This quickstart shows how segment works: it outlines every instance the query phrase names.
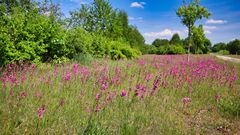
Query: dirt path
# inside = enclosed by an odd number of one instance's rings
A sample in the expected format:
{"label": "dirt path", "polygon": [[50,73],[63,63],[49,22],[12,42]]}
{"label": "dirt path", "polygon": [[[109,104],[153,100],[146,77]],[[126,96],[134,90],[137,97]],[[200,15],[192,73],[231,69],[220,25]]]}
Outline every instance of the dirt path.
{"label": "dirt path", "polygon": [[236,58],[228,57],[230,56],[224,56],[212,54],[215,56],[220,59],[233,62],[235,63],[239,63],[240,65],[240,59]]}

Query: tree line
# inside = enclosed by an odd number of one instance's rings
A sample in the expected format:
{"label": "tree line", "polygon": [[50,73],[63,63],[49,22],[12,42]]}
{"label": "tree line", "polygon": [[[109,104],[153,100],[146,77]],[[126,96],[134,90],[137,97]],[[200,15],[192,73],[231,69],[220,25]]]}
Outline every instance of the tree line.
{"label": "tree line", "polygon": [[112,59],[137,58],[141,53],[142,48],[145,44],[144,38],[135,26],[130,25],[128,21],[128,16],[126,12],[118,9],[114,9],[108,0],[95,0],[89,4],[81,5],[81,8],[75,10],[70,12],[70,18],[64,18],[59,5],[53,3],[49,0],[44,0],[43,2],[39,2],[31,0],[2,0],[0,4],[0,65],[4,65],[8,63],[12,63],[18,61],[30,61],[36,63],[47,62],[62,63],[83,55],[88,55],[95,58],[100,58],[109,57]]}
{"label": "tree line", "polygon": [[222,42],[214,44],[214,46],[212,48],[212,52],[217,53],[223,54],[224,55],[233,54],[240,55],[240,40],[238,39],[234,39],[236,40],[231,41],[228,43],[224,43]]}

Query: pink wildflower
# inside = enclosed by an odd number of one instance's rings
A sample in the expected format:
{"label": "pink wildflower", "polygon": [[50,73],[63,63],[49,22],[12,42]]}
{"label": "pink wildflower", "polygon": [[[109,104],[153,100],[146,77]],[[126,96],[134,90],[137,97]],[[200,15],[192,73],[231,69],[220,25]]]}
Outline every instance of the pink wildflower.
{"label": "pink wildflower", "polygon": [[96,95],[96,100],[99,100],[100,98],[100,94],[98,92]]}
{"label": "pink wildflower", "polygon": [[45,113],[45,105],[43,105],[39,108],[38,113],[38,117],[40,120],[43,116],[44,111]]}
{"label": "pink wildflower", "polygon": [[21,92],[21,97],[24,98],[28,95],[27,94],[26,91],[22,91],[24,92]]}
{"label": "pink wildflower", "polygon": [[191,102],[191,98],[188,97],[184,97],[182,100],[184,104],[187,104]]}
{"label": "pink wildflower", "polygon": [[125,97],[127,94],[128,93],[124,90],[122,90],[121,97]]}
{"label": "pink wildflower", "polygon": [[137,96],[141,93],[140,92],[139,90],[135,90],[135,96]]}

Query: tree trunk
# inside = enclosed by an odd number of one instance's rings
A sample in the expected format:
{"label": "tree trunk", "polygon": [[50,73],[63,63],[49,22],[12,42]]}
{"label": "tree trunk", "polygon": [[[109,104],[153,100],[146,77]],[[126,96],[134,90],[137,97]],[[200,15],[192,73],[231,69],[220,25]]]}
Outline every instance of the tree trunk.
{"label": "tree trunk", "polygon": [[188,39],[189,37],[188,42],[188,53],[187,60],[189,63],[190,59],[190,54],[191,40],[191,26],[189,26],[188,29]]}

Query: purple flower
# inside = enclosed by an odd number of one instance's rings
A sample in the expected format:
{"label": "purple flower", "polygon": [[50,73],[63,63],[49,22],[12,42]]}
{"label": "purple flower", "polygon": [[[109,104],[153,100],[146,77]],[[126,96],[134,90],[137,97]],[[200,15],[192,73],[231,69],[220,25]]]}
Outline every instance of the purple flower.
{"label": "purple flower", "polygon": [[143,94],[142,92],[141,98],[144,98],[146,95],[145,91]]}
{"label": "purple flower", "polygon": [[184,97],[182,100],[184,104],[187,104],[191,102],[191,98],[188,97]]}
{"label": "purple flower", "polygon": [[96,95],[96,100],[99,100],[100,98],[100,94],[98,92]]}
{"label": "purple flower", "polygon": [[146,85],[142,86],[141,90],[144,92],[146,92],[146,86],[144,86]]}
{"label": "purple flower", "polygon": [[21,92],[21,97],[24,98],[28,95],[27,94],[26,91],[22,91],[24,92]]}
{"label": "purple flower", "polygon": [[71,73],[70,72],[65,75],[67,76],[64,76],[63,80],[65,81],[69,81],[71,77]]}
{"label": "purple flower", "polygon": [[43,105],[39,108],[38,113],[38,117],[40,120],[43,116],[44,111],[45,113],[45,105]]}
{"label": "purple flower", "polygon": [[99,112],[101,108],[100,107],[98,104],[95,109],[95,112]]}
{"label": "purple flower", "polygon": [[124,90],[122,90],[121,95],[121,97],[125,97],[127,94],[128,93]]}
{"label": "purple flower", "polygon": [[141,88],[140,84],[137,84],[136,87],[136,89],[140,89]]}
{"label": "purple flower", "polygon": [[141,93],[140,92],[139,90],[135,90],[135,96],[137,96]]}

